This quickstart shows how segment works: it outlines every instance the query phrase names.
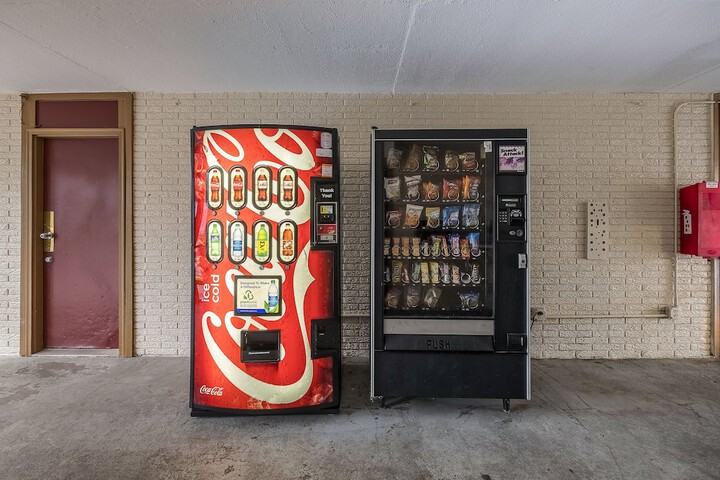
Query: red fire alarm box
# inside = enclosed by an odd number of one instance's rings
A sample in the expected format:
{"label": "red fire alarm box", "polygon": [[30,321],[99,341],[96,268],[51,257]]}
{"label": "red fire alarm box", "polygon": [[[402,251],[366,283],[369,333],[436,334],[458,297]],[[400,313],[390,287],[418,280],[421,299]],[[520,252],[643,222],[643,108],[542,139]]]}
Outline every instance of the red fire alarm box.
{"label": "red fire alarm box", "polygon": [[707,258],[713,258],[720,257],[720,189],[717,182],[702,182],[679,189],[680,211],[680,253],[700,256]]}

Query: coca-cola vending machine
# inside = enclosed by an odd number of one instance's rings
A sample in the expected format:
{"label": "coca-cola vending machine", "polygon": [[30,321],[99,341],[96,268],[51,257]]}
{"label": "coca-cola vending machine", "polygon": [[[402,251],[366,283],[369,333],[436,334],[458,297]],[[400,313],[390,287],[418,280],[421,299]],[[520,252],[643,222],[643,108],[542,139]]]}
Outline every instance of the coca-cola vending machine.
{"label": "coca-cola vending machine", "polygon": [[193,177],[193,274],[191,346],[191,415],[214,415],[337,411],[340,393],[340,315],[339,178],[337,129],[270,125],[193,127],[191,134]]}

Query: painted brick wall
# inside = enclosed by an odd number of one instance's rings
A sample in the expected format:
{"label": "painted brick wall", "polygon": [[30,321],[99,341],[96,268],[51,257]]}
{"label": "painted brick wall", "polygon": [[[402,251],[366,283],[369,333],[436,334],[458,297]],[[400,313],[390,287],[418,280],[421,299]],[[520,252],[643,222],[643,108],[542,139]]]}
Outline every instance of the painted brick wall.
{"label": "painted brick wall", "polygon": [[[653,313],[672,303],[672,115],[674,106],[683,101],[708,99],[707,95],[610,94],[464,95],[288,94],[179,94],[139,93],[135,102],[135,294],[136,346],[138,354],[185,355],[189,353],[190,237],[190,182],[189,129],[194,125],[241,123],[285,123],[336,127],[340,130],[343,183],[343,274],[344,354],[351,356],[367,356],[369,297],[369,220],[370,128],[530,128],[532,243],[531,257],[532,305],[543,305],[549,315],[614,314],[614,318],[550,319],[533,325],[533,354],[538,357],[584,358],[591,357],[694,357],[707,355],[709,347],[709,265],[704,261],[681,255],[679,262],[679,296],[682,312],[677,319],[636,319],[622,316]],[[0,96],[0,173],[4,178],[0,211],[2,234],[0,286],[0,353],[18,353],[20,101],[18,95]],[[678,127],[681,185],[707,179],[710,169],[709,108],[694,106],[682,110]],[[606,260],[585,260],[586,202],[607,201],[610,206],[610,257]]]}
{"label": "painted brick wall", "polygon": [[0,94],[0,354],[19,354],[19,343],[20,288],[19,279],[20,267],[20,173],[21,145],[21,100],[19,96]]}

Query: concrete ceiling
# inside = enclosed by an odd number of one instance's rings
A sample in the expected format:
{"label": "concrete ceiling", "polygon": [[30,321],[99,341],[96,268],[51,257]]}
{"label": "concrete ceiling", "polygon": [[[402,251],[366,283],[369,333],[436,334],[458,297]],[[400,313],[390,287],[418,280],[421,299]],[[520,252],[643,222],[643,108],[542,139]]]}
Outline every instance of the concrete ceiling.
{"label": "concrete ceiling", "polygon": [[294,0],[0,0],[0,92],[95,91],[243,92],[254,91],[363,92],[477,92],[484,93],[539,92],[705,92],[720,91],[720,2],[716,0]]}

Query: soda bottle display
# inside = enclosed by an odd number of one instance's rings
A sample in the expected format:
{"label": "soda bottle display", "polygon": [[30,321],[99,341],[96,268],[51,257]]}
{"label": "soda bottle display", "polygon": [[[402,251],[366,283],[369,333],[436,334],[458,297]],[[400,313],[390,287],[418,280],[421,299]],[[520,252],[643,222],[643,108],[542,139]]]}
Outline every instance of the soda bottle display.
{"label": "soda bottle display", "polygon": [[268,307],[267,311],[272,313],[277,312],[278,307],[279,303],[279,294],[277,286],[275,280],[271,280],[271,284],[268,290],[268,300],[267,298]]}
{"label": "soda bottle display", "polygon": [[221,256],[221,238],[218,226],[216,222],[212,224],[209,240],[209,256],[211,261],[219,260]]}
{"label": "soda bottle display", "polygon": [[211,191],[210,200],[210,204],[216,204],[220,202],[220,180],[219,176],[217,172],[213,172],[210,179],[210,193]]}
{"label": "soda bottle display", "polygon": [[236,262],[242,261],[244,257],[244,230],[239,223],[235,225],[232,233],[231,244],[231,248],[230,255],[232,260]]}
{"label": "soda bottle display", "polygon": [[283,232],[282,236],[281,253],[282,257],[292,257],[294,254],[294,250],[293,233],[291,228],[286,228]]}
{"label": "soda bottle display", "polygon": [[293,192],[294,186],[292,177],[289,173],[284,176],[282,183],[283,189],[282,201],[287,202],[293,202]]}
{"label": "soda bottle display", "polygon": [[236,170],[233,176],[232,181],[232,201],[237,204],[242,203],[243,199],[243,192],[244,184],[241,172]]}
{"label": "soda bottle display", "polygon": [[262,260],[267,259],[269,254],[268,239],[268,233],[263,223],[260,227],[256,237],[256,246],[255,255],[258,260]]}
{"label": "soda bottle display", "polygon": [[259,202],[266,202],[268,199],[268,182],[267,178],[265,174],[261,173],[257,178],[257,198]]}

